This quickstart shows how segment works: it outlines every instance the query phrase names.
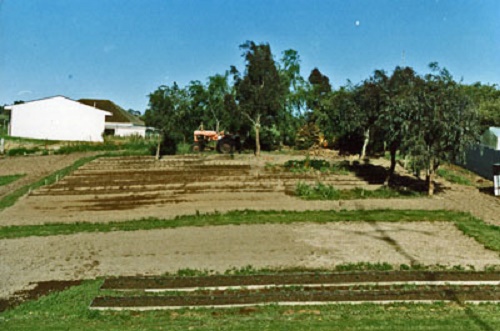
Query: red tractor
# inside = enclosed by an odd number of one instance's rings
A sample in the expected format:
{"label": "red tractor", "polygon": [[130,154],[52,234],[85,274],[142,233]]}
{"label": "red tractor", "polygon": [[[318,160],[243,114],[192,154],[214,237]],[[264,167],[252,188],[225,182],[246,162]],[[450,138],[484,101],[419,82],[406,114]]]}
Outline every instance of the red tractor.
{"label": "red tractor", "polygon": [[241,153],[241,142],[238,135],[225,134],[224,131],[219,132],[215,131],[207,130],[195,130],[194,133],[194,140],[193,151],[201,152],[208,148],[213,149],[213,142],[215,142],[215,148],[219,153],[228,154],[233,154],[235,150]]}

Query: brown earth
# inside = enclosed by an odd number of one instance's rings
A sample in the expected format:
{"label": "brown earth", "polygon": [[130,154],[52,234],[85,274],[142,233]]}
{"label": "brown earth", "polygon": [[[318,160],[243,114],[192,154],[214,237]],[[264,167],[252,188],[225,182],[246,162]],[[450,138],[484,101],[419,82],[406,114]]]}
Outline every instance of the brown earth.
{"label": "brown earth", "polygon": [[220,275],[189,277],[174,276],[160,277],[122,277],[106,279],[100,289],[105,291],[93,300],[91,309],[124,309],[172,308],[209,306],[256,305],[270,303],[292,304],[318,302],[372,302],[433,300],[434,301],[452,301],[461,304],[465,301],[500,301],[500,272],[417,271],[360,271],[356,272],[288,272],[276,274],[236,275]]}
{"label": "brown earth", "polygon": [[74,153],[76,154],[62,155],[32,156],[0,157],[0,176],[22,174],[27,175],[5,186],[0,186],[0,199],[7,194],[12,192],[26,185],[37,181],[47,176],[56,171],[69,166],[79,159],[86,156],[92,155],[95,153]]}
{"label": "brown earth", "polygon": [[[12,207],[0,213],[0,225],[25,225],[29,224],[121,221],[148,217],[167,218],[199,212],[208,212],[250,209],[259,210],[320,210],[393,209],[425,209],[429,210],[444,209],[466,211],[493,224],[500,225],[500,199],[475,188],[451,184],[442,180],[438,181],[438,194],[432,198],[392,199],[388,200],[370,199],[347,201],[304,201],[290,195],[298,182],[313,184],[320,182],[344,189],[359,187],[369,190],[379,188],[383,180],[383,172],[388,161],[381,159],[375,160],[373,164],[356,174],[291,173],[277,170],[269,165],[282,164],[291,157],[284,155],[271,155],[256,159],[247,155],[237,155],[233,160],[224,156],[212,155],[208,157],[189,156],[167,157],[159,162],[150,157],[108,158],[93,161],[58,183],[35,191]],[[422,181],[418,181],[399,168],[403,185],[422,186]],[[19,163],[16,172],[23,168]]]}
{"label": "brown earth", "polygon": [[471,301],[478,301],[483,302],[487,301],[496,302],[500,301],[500,289],[496,286],[452,286],[439,286],[435,287],[423,286],[417,286],[412,289],[395,289],[391,287],[381,287],[374,289],[365,289],[329,287],[298,289],[293,290],[278,288],[263,290],[248,290],[214,291],[203,293],[176,295],[148,296],[100,296],[95,298],[91,305],[91,309],[115,309],[119,308],[140,309],[151,307],[155,309],[162,307],[174,308],[191,307],[220,307],[236,305],[252,305],[281,303],[304,304],[312,302],[316,304],[321,302],[325,303],[366,302],[409,301],[449,301],[459,303]]}
{"label": "brown earth", "polygon": [[[30,288],[29,284],[41,281],[82,279],[113,275],[156,275],[188,268],[222,271],[235,267],[289,267],[330,268],[342,263],[373,262],[387,262],[393,264],[416,264],[471,265],[479,269],[491,264],[500,264],[498,253],[489,251],[448,223],[400,223],[357,223],[229,226],[126,232],[100,233],[0,240],[0,297],[8,297],[17,291]],[[143,157],[97,159],[57,183],[34,191],[13,206],[0,212],[0,226],[38,224],[57,222],[95,222],[120,221],[148,217],[171,218],[182,214],[243,209],[270,210],[298,210],[321,209],[325,210],[390,208],[397,209],[449,209],[469,211],[489,222],[499,224],[500,205],[497,199],[476,189],[440,182],[440,192],[433,198],[378,200],[374,199],[347,201],[304,201],[289,195],[298,182],[315,183],[319,181],[342,188],[361,187],[369,191],[380,186],[380,177],[371,178],[370,173],[325,175],[320,173],[292,174],[273,169],[272,164],[281,164],[291,157],[284,155],[266,155],[259,159],[246,155],[236,155],[233,160],[224,156],[212,155],[208,157],[187,156],[166,158],[160,161]],[[0,174],[28,173],[22,181],[33,180],[72,163],[82,155],[0,159]],[[377,171],[377,165],[386,166],[386,160],[378,160],[370,170]],[[405,175],[401,182],[416,183],[410,176]]]}

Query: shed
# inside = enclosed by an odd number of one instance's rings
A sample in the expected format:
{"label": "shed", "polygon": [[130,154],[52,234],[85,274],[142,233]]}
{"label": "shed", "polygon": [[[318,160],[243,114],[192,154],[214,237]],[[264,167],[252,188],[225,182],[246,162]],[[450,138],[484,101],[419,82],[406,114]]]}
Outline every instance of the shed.
{"label": "shed", "polygon": [[49,140],[102,142],[105,125],[105,117],[112,115],[108,112],[84,105],[74,100],[61,96],[56,96],[43,99],[31,101],[19,104],[4,107],[11,112],[10,116],[9,135],[18,137]]}
{"label": "shed", "polygon": [[147,128],[142,120],[126,111],[122,108],[110,100],[90,99],[80,99],[79,102],[86,105],[111,113],[113,115],[106,117],[105,130],[106,134],[118,136],[126,136],[137,135],[145,137]]}

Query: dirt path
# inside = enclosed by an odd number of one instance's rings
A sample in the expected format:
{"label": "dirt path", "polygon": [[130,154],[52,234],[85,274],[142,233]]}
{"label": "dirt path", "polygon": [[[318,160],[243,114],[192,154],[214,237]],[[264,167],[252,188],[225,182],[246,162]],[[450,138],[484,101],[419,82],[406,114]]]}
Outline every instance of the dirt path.
{"label": "dirt path", "polygon": [[498,253],[486,250],[470,238],[466,237],[450,223],[412,223],[398,224],[381,222],[376,224],[362,223],[341,223],[321,225],[314,224],[225,226],[197,228],[184,228],[163,230],[83,234],[47,237],[35,237],[0,241],[0,297],[9,296],[17,290],[24,289],[31,282],[50,280],[72,280],[114,275],[156,275],[184,268],[224,271],[233,267],[240,268],[250,265],[257,268],[268,267],[292,267],[329,268],[339,264],[363,262],[386,262],[396,265],[418,263],[426,265],[472,265],[479,269],[491,264],[500,264]]}

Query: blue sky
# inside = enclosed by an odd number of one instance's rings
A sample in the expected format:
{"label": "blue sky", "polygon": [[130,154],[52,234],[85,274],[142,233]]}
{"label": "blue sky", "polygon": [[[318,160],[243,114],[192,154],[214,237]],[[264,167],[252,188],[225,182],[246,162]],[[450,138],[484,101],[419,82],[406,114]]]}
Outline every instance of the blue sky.
{"label": "blue sky", "polygon": [[269,43],[277,60],[285,49],[297,49],[302,61],[302,75],[307,78],[314,66],[328,76],[334,88],[344,84],[348,78],[355,83],[367,78],[375,69],[393,70],[396,65],[409,65],[422,74],[427,73],[427,64],[436,60],[456,77],[467,83],[478,82],[500,85],[500,0],[235,0],[0,0],[0,104],[9,104],[16,100],[32,100],[55,95],[63,95],[73,99],[86,98],[110,99],[126,109],[145,110],[149,101],[147,95],[161,85],[171,85],[174,81],[183,86],[194,80],[205,82],[208,76],[224,72],[233,64],[243,71],[244,63],[238,46],[247,40]]}

